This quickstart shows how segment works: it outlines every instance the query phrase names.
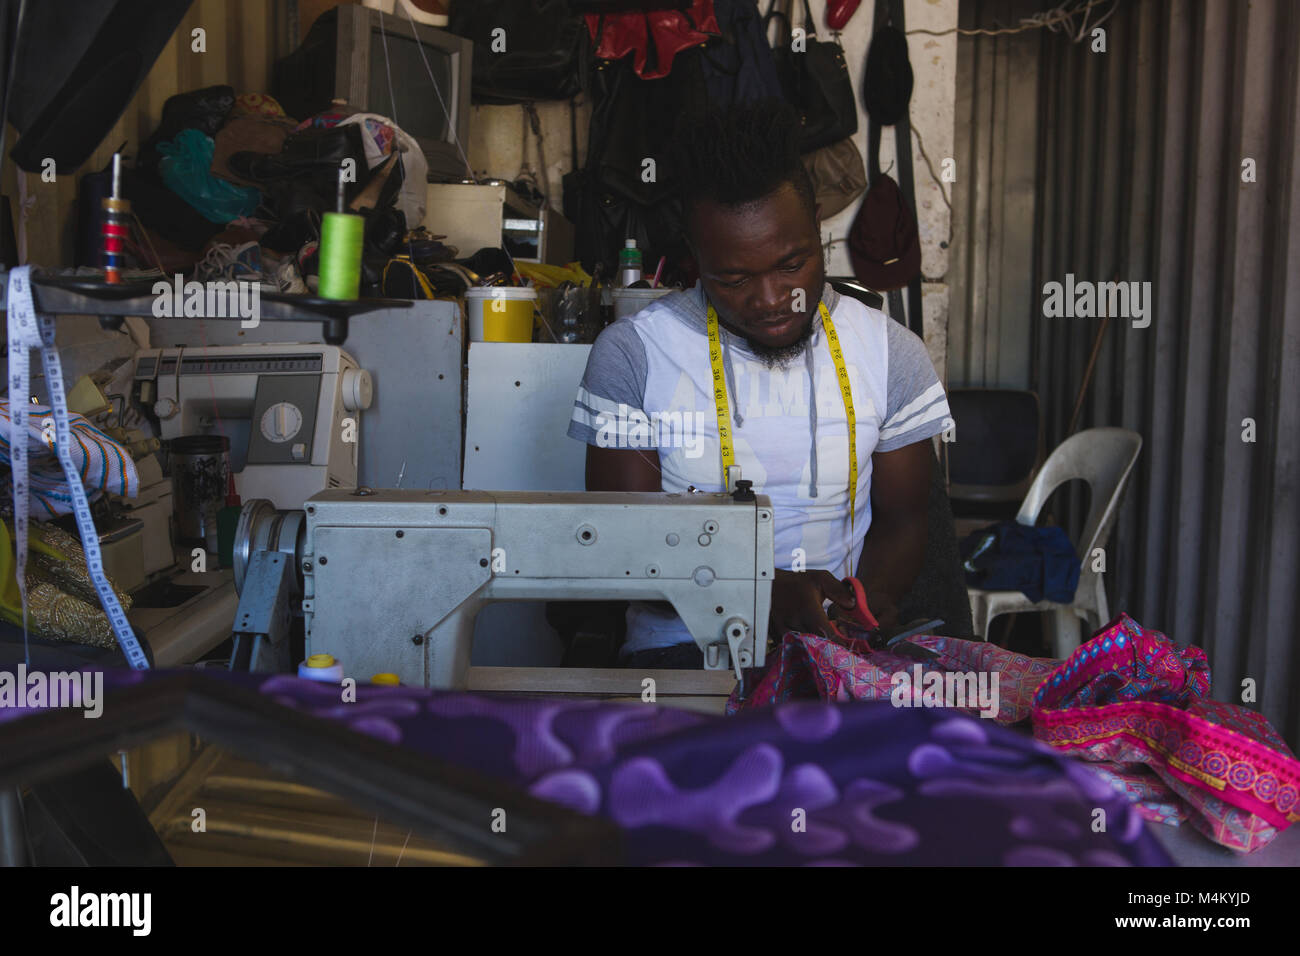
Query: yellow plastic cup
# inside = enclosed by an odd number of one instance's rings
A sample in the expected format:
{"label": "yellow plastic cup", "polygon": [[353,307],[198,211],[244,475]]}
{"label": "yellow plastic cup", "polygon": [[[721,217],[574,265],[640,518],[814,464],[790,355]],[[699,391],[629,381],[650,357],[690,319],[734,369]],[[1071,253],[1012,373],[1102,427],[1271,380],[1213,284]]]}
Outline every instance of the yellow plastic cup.
{"label": "yellow plastic cup", "polygon": [[534,315],[538,297],[536,289],[525,287],[474,287],[467,290],[465,295],[470,341],[529,343],[533,339]]}

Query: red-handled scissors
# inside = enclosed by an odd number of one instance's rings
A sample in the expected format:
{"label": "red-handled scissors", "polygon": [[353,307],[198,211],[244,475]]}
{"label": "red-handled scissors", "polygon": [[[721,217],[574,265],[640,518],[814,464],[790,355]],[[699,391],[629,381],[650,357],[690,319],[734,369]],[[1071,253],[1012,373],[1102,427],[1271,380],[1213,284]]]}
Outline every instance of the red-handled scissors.
{"label": "red-handled scissors", "polygon": [[[848,621],[866,630],[877,630],[880,626],[869,608],[862,582],[855,577],[844,578],[842,582],[853,591],[854,605],[848,613]],[[832,622],[831,627],[834,633],[842,642],[846,639],[837,626]]]}

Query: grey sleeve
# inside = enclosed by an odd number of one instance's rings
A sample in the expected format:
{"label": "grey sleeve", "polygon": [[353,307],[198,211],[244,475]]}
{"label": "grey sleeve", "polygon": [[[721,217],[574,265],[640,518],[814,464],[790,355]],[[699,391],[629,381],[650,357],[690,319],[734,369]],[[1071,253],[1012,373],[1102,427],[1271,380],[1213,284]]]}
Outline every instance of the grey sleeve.
{"label": "grey sleeve", "polygon": [[621,428],[625,431],[629,420],[635,421],[642,414],[648,366],[644,344],[633,326],[631,317],[626,317],[611,324],[600,333],[592,347],[582,381],[579,387],[567,433],[571,437],[593,445],[602,443],[598,438],[600,431]]}
{"label": "grey sleeve", "polygon": [[946,395],[922,340],[900,323],[891,319],[888,323],[888,350],[887,409],[876,450],[880,452],[892,451],[931,437],[941,432],[950,413]]}

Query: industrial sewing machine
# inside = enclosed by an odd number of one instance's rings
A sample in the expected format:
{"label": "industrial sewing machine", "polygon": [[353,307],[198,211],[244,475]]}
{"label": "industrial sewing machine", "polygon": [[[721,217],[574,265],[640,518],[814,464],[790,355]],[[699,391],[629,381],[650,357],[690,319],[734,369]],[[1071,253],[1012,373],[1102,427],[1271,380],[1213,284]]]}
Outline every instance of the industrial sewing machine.
{"label": "industrial sewing machine", "polygon": [[342,348],[320,344],[251,344],[204,349],[170,348],[143,350],[136,355],[135,379],[140,401],[155,410],[163,439],[212,433],[219,426],[231,439],[231,466],[241,498],[266,498],[280,508],[298,508],[311,495],[325,488],[350,488],[356,485],[362,411],[370,407],[374,393],[371,378]]}
{"label": "industrial sewing machine", "polygon": [[740,669],[764,664],[773,569],[773,511],[768,497],[753,495],[749,482],[739,480],[734,494],[485,492],[463,491],[326,490],[310,498],[302,511],[278,511],[266,500],[245,503],[235,543],[235,575],[241,598],[236,617],[233,667],[270,671],[289,670],[288,622],[298,602],[306,620],[307,654],[329,653],[341,661],[347,675],[366,681],[376,672],[395,672],[405,685],[465,688],[476,613],[487,603],[500,600],[663,600],[671,603],[704,653],[706,670]]}

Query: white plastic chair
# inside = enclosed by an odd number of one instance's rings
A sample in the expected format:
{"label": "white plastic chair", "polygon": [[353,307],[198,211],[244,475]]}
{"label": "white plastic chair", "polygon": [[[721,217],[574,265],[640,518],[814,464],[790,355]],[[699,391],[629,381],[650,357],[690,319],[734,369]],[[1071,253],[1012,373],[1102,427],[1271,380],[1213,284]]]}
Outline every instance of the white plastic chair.
{"label": "white plastic chair", "polygon": [[1049,601],[1033,602],[1019,591],[989,591],[968,587],[973,622],[979,634],[987,641],[992,620],[1002,614],[1022,612],[1050,612],[1049,633],[1054,654],[1059,660],[1069,656],[1081,643],[1080,619],[1087,620],[1091,634],[1111,620],[1102,574],[1094,571],[1094,549],[1104,548],[1116,518],[1126,485],[1143,443],[1141,436],[1130,430],[1109,427],[1085,430],[1070,437],[1051,453],[1031,485],[1015,520],[1022,525],[1034,526],[1045,503],[1062,483],[1080,478],[1090,485],[1090,510],[1075,550],[1081,557],[1081,573],[1073,602],[1066,604]]}

